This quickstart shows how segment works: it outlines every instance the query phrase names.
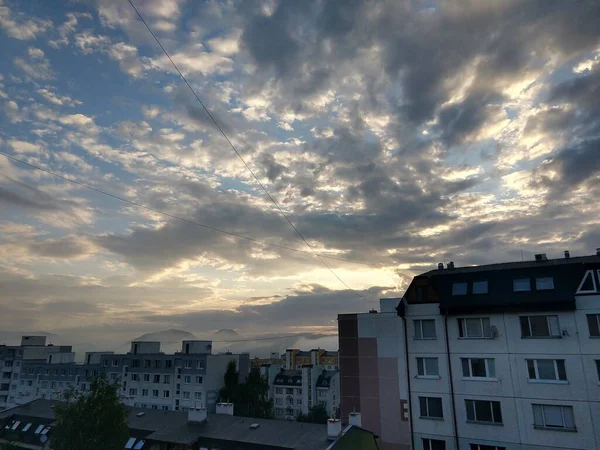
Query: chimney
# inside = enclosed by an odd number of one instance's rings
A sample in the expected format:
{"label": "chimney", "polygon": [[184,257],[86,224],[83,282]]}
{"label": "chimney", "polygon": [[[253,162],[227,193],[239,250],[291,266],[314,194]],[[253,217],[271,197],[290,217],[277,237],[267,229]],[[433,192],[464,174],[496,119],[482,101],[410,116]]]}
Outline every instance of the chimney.
{"label": "chimney", "polygon": [[202,407],[190,407],[188,410],[188,422],[195,422],[199,423],[204,422],[207,420],[207,412],[206,408]]}
{"label": "chimney", "polygon": [[438,266],[438,270],[443,270],[444,268],[444,264],[440,262],[439,264],[438,262],[437,268]]}
{"label": "chimney", "polygon": [[564,253],[565,260],[566,259],[570,259],[570,254],[569,250],[565,250]]}
{"label": "chimney", "polygon": [[220,402],[216,404],[216,414],[228,415],[233,416],[234,414],[234,404],[232,403],[224,403]]}
{"label": "chimney", "polygon": [[349,414],[349,425],[352,425],[357,427],[361,427],[361,413],[359,412],[353,412]]}
{"label": "chimney", "polygon": [[327,424],[327,435],[329,440],[335,440],[340,434],[342,429],[341,426],[341,420],[339,419],[328,419]]}
{"label": "chimney", "polygon": [[547,257],[545,253],[541,253],[543,254],[536,254],[535,257],[535,261],[539,262],[548,260],[547,259]]}
{"label": "chimney", "polygon": [[455,268],[454,263],[455,262],[451,261],[447,264],[447,269],[450,270],[451,270]]}
{"label": "chimney", "polygon": [[596,255],[599,256],[600,256],[600,247],[598,248],[596,248]]}

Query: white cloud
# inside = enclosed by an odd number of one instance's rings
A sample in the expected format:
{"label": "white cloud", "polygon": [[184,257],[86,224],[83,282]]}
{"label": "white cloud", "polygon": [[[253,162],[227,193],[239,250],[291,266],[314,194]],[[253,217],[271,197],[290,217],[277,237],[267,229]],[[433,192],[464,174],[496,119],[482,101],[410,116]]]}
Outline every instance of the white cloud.
{"label": "white cloud", "polygon": [[53,92],[48,88],[42,88],[37,91],[40,95],[48,101],[58,106],[74,106],[78,105],[82,103],[81,101],[75,100],[68,96],[62,96],[58,95]]}
{"label": "white cloud", "polygon": [[142,112],[146,118],[150,118],[151,119],[157,117],[160,112],[160,111],[159,107],[155,105],[151,105],[149,106],[143,105],[142,108]]}
{"label": "white cloud", "polygon": [[109,52],[110,57],[119,63],[120,68],[126,73],[135,78],[138,78],[142,76],[144,71],[144,66],[138,56],[137,48],[131,45],[121,42],[111,46]]}
{"label": "white cloud", "polygon": [[[170,55],[173,60],[185,74],[200,73],[204,75],[217,74],[225,74],[233,71],[233,60],[215,53],[205,52],[202,44],[196,44],[184,50]],[[166,56],[162,56],[150,62],[155,69],[165,71],[172,71],[172,67]]]}
{"label": "white cloud", "polygon": [[271,119],[267,114],[266,110],[261,109],[253,107],[245,108],[241,113],[246,119],[250,121],[267,121]]}
{"label": "white cloud", "polygon": [[110,43],[110,39],[106,36],[100,35],[95,35],[88,31],[85,31],[76,35],[75,36],[75,44],[83,54],[90,54],[96,51],[102,51],[107,49]]}
{"label": "white cloud", "polygon": [[28,50],[28,57],[27,59],[20,57],[15,58],[14,61],[15,66],[22,70],[30,77],[34,79],[45,80],[54,79],[54,73],[51,67],[50,62],[45,56],[42,50],[31,46]]}
{"label": "white cloud", "polygon": [[22,20],[23,14],[18,14],[16,19],[13,17],[12,12],[9,8],[5,6],[2,0],[0,0],[0,28],[3,28],[10,37],[20,40],[30,40],[35,38],[39,35],[44,33],[53,27],[53,23],[49,20],[42,20],[35,18]]}
{"label": "white cloud", "polygon": [[225,56],[229,56],[234,54],[239,51],[239,46],[240,32],[237,32],[229,36],[223,37],[217,37],[209,40],[208,45],[212,51],[220,54]]}
{"label": "white cloud", "polygon": [[286,131],[292,131],[294,130],[292,126],[288,123],[283,121],[281,121],[278,123],[278,127]]}
{"label": "white cloud", "polygon": [[17,153],[38,154],[43,152],[43,148],[38,144],[34,144],[26,141],[12,139],[8,141],[8,145]]}
{"label": "white cloud", "polygon": [[59,122],[65,125],[71,125],[81,127],[87,126],[94,125],[93,119],[89,117],[79,113],[73,114],[59,117]]}

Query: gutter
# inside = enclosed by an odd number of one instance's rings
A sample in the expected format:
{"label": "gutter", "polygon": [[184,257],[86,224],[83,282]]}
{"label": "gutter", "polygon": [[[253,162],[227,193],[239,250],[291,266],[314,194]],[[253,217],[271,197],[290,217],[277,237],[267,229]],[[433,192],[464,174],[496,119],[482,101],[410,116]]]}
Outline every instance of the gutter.
{"label": "gutter", "polygon": [[460,449],[459,441],[459,437],[458,433],[456,412],[455,405],[455,398],[453,381],[452,366],[450,356],[449,337],[448,333],[447,318],[447,310],[444,310],[444,325],[446,345],[446,353],[448,366],[450,387],[451,402],[452,406],[453,421],[455,436],[456,449]]}

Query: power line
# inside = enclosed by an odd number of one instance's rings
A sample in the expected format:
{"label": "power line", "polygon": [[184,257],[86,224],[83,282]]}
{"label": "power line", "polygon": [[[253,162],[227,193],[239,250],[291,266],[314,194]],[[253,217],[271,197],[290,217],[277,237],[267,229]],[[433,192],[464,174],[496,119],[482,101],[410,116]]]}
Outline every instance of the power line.
{"label": "power line", "polygon": [[[0,150],[0,154],[16,162],[74,184],[139,208],[143,209],[165,216],[217,232],[263,245],[313,256],[311,252],[268,242],[246,236],[201,223],[193,220],[188,219],[157,209],[142,204],[99,189],[52,171],[27,162],[18,158],[16,158]],[[331,256],[321,255],[324,258],[363,265],[371,267],[369,264],[348,259]]]}
{"label": "power line", "polygon": [[179,75],[188,88],[192,93],[229,145],[246,168],[252,175],[255,180],[285,219],[306,245],[311,251],[332,274],[348,289],[354,292],[361,298],[363,297],[347,285],[320,256],[313,248],[298,229],[292,222],[246,162],[235,146],[192,87],[178,67],[172,59],[155,34],[131,0],[127,0],[154,39]]}

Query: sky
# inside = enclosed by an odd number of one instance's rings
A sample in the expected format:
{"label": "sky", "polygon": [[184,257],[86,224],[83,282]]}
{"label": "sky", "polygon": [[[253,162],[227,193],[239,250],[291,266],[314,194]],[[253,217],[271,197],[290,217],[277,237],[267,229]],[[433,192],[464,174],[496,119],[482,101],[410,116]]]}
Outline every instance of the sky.
{"label": "sky", "polygon": [[[338,313],[368,311],[381,297],[400,296],[414,275],[453,260],[457,266],[529,259],[537,252],[560,258],[567,248],[572,256],[592,254],[600,244],[600,3],[592,1],[302,1],[132,0],[153,31],[252,171],[327,266],[315,256],[273,204],[172,67],[127,0],[35,1],[0,0],[0,151],[25,162],[155,210],[142,209],[0,156],[0,329],[11,332],[44,330],[74,339],[108,346],[146,332],[175,328],[202,335],[226,327],[248,336],[269,333],[336,333]],[[190,223],[195,222],[254,239],[249,241]]]}

